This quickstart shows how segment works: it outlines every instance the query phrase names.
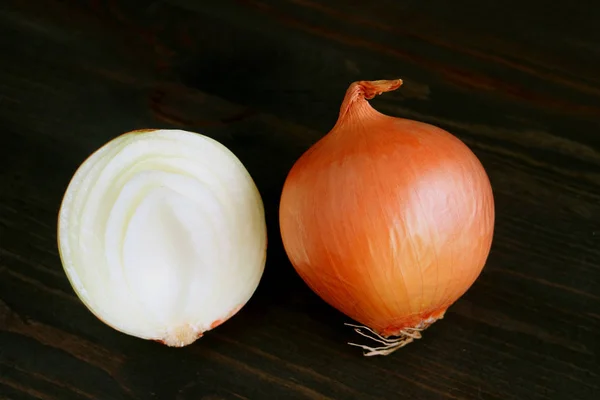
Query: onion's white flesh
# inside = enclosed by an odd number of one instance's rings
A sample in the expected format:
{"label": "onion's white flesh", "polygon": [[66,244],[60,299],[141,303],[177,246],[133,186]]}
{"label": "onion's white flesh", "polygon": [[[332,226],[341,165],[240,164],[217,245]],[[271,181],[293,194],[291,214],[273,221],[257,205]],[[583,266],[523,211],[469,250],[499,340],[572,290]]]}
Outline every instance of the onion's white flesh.
{"label": "onion's white flesh", "polygon": [[184,346],[233,315],[249,300],[259,283],[265,266],[267,239],[263,203],[255,184],[242,163],[223,145],[205,136],[180,130],[133,131],[120,136],[106,144],[90,156],[78,169],[67,188],[59,214],[58,243],[64,269],[77,295],[98,318],[119,331],[141,338],[161,341],[170,346]]}

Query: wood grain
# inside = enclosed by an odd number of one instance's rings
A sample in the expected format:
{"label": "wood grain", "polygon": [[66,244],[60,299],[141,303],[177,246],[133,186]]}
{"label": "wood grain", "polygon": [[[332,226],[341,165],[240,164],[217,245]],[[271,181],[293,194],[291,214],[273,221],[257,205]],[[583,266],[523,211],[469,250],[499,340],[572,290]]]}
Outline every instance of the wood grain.
{"label": "wood grain", "polygon": [[[449,1],[234,0],[202,2],[190,0],[8,0],[0,3],[0,254],[0,399],[561,399],[596,399],[600,393],[600,139],[600,6],[594,2],[509,0],[503,2]],[[496,195],[497,223],[492,253],[483,274],[469,292],[450,309],[445,319],[428,330],[423,339],[388,357],[366,358],[345,342],[357,339],[343,323],[349,321],[315,296],[296,275],[286,257],[278,237],[277,208],[283,180],[296,158],[333,126],[346,85],[356,79],[404,78],[404,88],[373,100],[373,105],[384,113],[433,123],[456,134],[476,152],[489,174]],[[62,270],[56,247],[56,216],[64,190],[77,166],[96,148],[129,129],[180,127],[207,134],[229,147],[239,156],[255,179],[265,202],[270,237],[267,270],[256,294],[240,313],[190,347],[173,349],[120,334],[95,319],[75,296]]]}

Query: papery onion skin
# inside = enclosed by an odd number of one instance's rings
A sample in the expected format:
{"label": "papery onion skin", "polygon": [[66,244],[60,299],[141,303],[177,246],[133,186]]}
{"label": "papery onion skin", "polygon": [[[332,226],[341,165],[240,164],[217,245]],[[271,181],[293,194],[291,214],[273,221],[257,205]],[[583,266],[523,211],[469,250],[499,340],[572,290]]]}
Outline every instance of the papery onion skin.
{"label": "papery onion skin", "polygon": [[202,135],[186,131],[145,129],[126,133],[110,141],[93,153],[76,171],[65,193],[59,214],[57,238],[60,256],[65,272],[78,297],[97,318],[118,331],[144,339],[154,340],[173,347],[181,347],[191,344],[205,332],[215,328],[238,312],[252,296],[261,279],[266,260],[267,233],[262,199],[249,173],[233,153],[219,142]]}
{"label": "papery onion skin", "polygon": [[333,129],[299,158],[290,171],[284,185],[280,205],[280,229],[285,249],[294,268],[311,289],[330,305],[384,337],[400,336],[409,328],[423,329],[443,316],[448,307],[467,291],[480,274],[490,252],[495,218],[493,194],[489,179],[480,161],[464,143],[446,131],[422,122],[387,116],[373,109],[366,99],[400,87],[402,80],[355,82],[349,87],[341,107],[339,118]]}

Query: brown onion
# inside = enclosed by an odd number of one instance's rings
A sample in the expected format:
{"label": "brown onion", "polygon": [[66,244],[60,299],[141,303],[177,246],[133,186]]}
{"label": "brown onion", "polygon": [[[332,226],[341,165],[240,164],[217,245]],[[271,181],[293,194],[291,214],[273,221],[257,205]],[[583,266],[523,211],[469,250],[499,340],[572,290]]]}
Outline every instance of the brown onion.
{"label": "brown onion", "polygon": [[306,152],[293,166],[284,185],[280,207],[281,232],[286,252],[297,272],[313,291],[329,304],[365,327],[356,326],[356,331],[381,343],[379,347],[360,346],[368,351],[365,355],[388,354],[419,337],[421,331],[443,316],[446,310],[469,289],[482,271],[491,247],[495,218],[492,188],[483,166],[471,150],[457,138],[444,130],[422,122],[388,116],[373,109],[367,101],[376,95],[397,89],[402,84],[402,80],[357,81],[349,87],[341,107],[339,118],[332,130]]}

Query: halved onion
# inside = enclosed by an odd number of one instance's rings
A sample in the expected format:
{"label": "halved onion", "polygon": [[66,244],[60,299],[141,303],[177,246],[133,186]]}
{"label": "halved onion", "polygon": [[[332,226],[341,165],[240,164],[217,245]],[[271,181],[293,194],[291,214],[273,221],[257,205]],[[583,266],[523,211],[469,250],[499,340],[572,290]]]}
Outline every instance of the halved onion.
{"label": "halved onion", "polygon": [[160,341],[170,346],[185,346],[232,316],[250,299],[258,285],[265,267],[267,238],[263,204],[258,190],[245,167],[233,153],[220,143],[203,135],[180,130],[144,130],[126,133],[107,143],[91,155],[78,169],[67,188],[59,213],[58,244],[64,269],[77,295],[96,316],[111,327],[133,336]]}

